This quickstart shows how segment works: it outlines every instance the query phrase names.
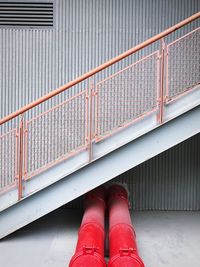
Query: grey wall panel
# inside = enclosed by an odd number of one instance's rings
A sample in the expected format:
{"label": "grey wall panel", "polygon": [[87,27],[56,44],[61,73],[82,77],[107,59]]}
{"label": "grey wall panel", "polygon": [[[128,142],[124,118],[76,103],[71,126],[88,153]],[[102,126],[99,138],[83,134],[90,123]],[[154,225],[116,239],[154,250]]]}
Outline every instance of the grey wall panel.
{"label": "grey wall panel", "polygon": [[[0,117],[3,117],[30,102],[47,93],[124,51],[130,48],[170,26],[200,10],[200,0],[194,0],[92,0],[54,0],[54,27],[46,29],[39,28],[7,27],[0,27]],[[71,89],[70,95],[81,89],[79,87]],[[197,25],[199,21],[192,24]],[[137,57],[141,56],[139,52]],[[59,98],[55,100],[59,102]]]}
{"label": "grey wall panel", "polygon": [[200,133],[192,138],[163,153],[120,176],[117,180],[123,183],[127,183],[130,191],[130,201],[133,208],[137,210],[161,209],[162,210],[200,210]]}
{"label": "grey wall panel", "polygon": [[[130,48],[200,10],[200,0],[91,0],[54,0],[54,27],[46,29],[41,28],[5,27],[0,27],[0,117],[4,117],[17,109],[104,62],[109,59]],[[131,196],[136,196],[136,203],[132,198],[133,207],[137,209],[155,208],[166,209],[199,209],[199,168],[196,163],[199,158],[198,150],[200,137],[196,137],[191,141],[191,146],[184,145],[174,148],[173,152],[167,152],[123,175],[118,180],[130,183]],[[200,24],[199,20],[182,30],[171,37],[172,39]],[[164,199],[162,188],[166,189],[171,198]],[[77,86],[68,93],[73,94],[81,89]],[[64,98],[65,94],[54,99],[53,103],[57,102]],[[80,206],[82,201],[78,200],[78,205],[73,201],[74,207]],[[151,52],[151,48],[146,48],[145,53]],[[43,104],[36,113],[45,108]],[[191,151],[191,157],[187,156],[187,151]],[[179,159],[174,158],[174,154],[179,155]],[[141,57],[143,53],[138,53],[137,57]],[[35,110],[30,116],[35,114]]]}
{"label": "grey wall panel", "polygon": [[[195,136],[172,148],[149,160],[133,169],[132,169],[109,182],[108,184],[117,182],[122,183],[128,187],[131,208],[135,210],[190,210],[195,211],[200,210],[200,134]],[[83,199],[79,198],[66,206],[69,208],[78,208],[82,207]]]}

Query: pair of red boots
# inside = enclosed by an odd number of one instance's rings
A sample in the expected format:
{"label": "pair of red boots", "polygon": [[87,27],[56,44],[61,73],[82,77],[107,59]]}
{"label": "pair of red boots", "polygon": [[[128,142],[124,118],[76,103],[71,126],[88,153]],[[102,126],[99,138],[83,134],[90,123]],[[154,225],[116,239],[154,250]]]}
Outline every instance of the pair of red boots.
{"label": "pair of red boots", "polygon": [[105,222],[105,212],[107,206],[109,213],[109,243],[110,259],[108,263],[108,267],[144,267],[144,264],[138,254],[134,230],[132,225],[129,211],[129,207],[127,190],[122,186],[118,184],[114,184],[106,190],[104,187],[100,187],[86,194],[85,201],[85,210],[78,236],[78,240],[75,253],[70,262],[69,267],[106,267],[107,265],[104,256],[104,252],[105,230],[104,226]]}

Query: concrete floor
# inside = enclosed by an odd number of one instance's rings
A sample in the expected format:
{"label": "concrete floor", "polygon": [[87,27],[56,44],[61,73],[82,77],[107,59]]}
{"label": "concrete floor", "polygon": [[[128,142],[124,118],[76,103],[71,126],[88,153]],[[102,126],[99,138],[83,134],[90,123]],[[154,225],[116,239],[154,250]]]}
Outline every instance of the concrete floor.
{"label": "concrete floor", "polygon": [[[9,267],[31,267],[35,266],[42,267],[67,267],[70,259],[74,252],[77,238],[77,233],[79,225],[81,221],[82,213],[77,210],[68,210],[60,209],[50,214],[13,234],[0,242],[0,266]],[[200,212],[161,212],[163,211],[153,212],[137,212],[132,215],[133,221],[136,229],[138,246],[141,255],[146,267],[186,267],[191,266],[196,267],[200,267]]]}

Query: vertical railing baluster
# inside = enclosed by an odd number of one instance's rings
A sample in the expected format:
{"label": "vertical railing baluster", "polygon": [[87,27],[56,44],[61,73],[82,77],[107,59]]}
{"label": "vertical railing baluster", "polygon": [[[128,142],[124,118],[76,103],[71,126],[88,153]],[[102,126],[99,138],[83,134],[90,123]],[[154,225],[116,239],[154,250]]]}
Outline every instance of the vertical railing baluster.
{"label": "vertical railing baluster", "polygon": [[98,90],[99,86],[97,85],[95,85],[94,100],[95,100],[94,103],[95,101],[94,105],[95,109],[94,110],[94,137],[97,138],[99,133],[99,124],[100,124],[99,120],[100,122],[99,117],[99,88]]}
{"label": "vertical railing baluster", "polygon": [[17,185],[19,177],[19,130],[20,129],[16,128],[15,141],[16,146],[15,151],[15,184]]}
{"label": "vertical railing baluster", "polygon": [[160,81],[159,98],[159,115],[158,120],[161,125],[163,123],[163,119],[164,103],[164,78],[165,71],[164,73],[165,65],[165,43],[163,38],[161,41],[160,58]]}
{"label": "vertical railing baluster", "polygon": [[92,154],[93,153],[92,148],[93,131],[93,95],[94,83],[91,78],[89,78],[89,82],[88,99],[88,146],[89,158],[89,162],[91,162],[93,157]]}
{"label": "vertical railing baluster", "polygon": [[28,156],[28,123],[26,120],[26,125],[24,131],[24,152],[23,156],[24,155],[23,162],[24,164],[23,163],[24,167],[24,174],[25,178],[27,174],[27,170]]}
{"label": "vertical railing baluster", "polygon": [[166,104],[169,99],[169,85],[168,74],[169,76],[168,71],[168,65],[169,67],[168,63],[168,59],[169,61],[168,56],[168,45],[166,45],[165,58],[165,65],[166,69],[165,71],[166,75],[165,82],[166,80],[165,86],[166,84],[165,95],[165,102]]}
{"label": "vertical railing baluster", "polygon": [[90,89],[89,83],[88,86],[86,90],[85,103],[86,107],[85,108],[86,115],[85,116],[86,123],[85,124],[85,138],[86,136],[85,140],[88,151],[89,151],[89,90],[90,92],[89,87]]}
{"label": "vertical railing baluster", "polygon": [[24,114],[21,115],[21,116],[19,128],[19,161],[18,165],[19,163],[18,171],[19,169],[18,184],[18,199],[19,201],[22,197],[22,191],[23,191],[22,187],[23,171],[23,147],[24,131]]}

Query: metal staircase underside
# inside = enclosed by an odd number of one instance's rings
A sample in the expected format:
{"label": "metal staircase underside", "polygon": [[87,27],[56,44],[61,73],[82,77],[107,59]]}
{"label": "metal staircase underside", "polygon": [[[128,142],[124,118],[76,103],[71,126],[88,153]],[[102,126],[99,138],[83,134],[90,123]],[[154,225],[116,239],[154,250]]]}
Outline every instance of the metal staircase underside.
{"label": "metal staircase underside", "polygon": [[[134,167],[183,141],[200,132],[200,86],[182,98],[167,106],[165,118],[169,121],[157,127],[156,118],[156,111],[137,123],[130,125],[126,128],[110,137],[95,144],[93,148],[94,160],[88,165],[88,155],[87,151],[82,151],[71,159],[62,162],[29,180],[25,190],[26,197],[22,200],[14,204],[12,202],[17,194],[17,189],[15,188],[8,193],[0,196],[1,209],[5,209],[0,212],[0,239],[9,234],[54,210],[78,197],[92,189],[108,181],[122,173]],[[30,194],[29,190],[33,188],[36,190]],[[5,207],[9,202],[10,208]],[[37,185],[42,186],[39,190]],[[170,116],[175,118],[169,120]]]}
{"label": "metal staircase underside", "polygon": [[[193,30],[183,36],[168,43],[163,38],[200,17],[200,12],[131,49],[82,76],[0,120],[1,131],[0,140],[0,239],[80,196],[92,189],[112,179],[134,167],[200,132],[200,27]],[[135,62],[129,56],[162,39],[157,50]],[[60,94],[73,86],[77,86],[78,94],[71,97],[64,97]],[[48,109],[34,111],[44,103]],[[62,101],[58,103],[53,99],[59,94]],[[116,63],[120,64],[113,70],[107,69]],[[126,58],[126,67],[120,62]],[[48,99],[52,100],[53,106],[49,106]],[[105,68],[108,72],[104,73]]]}

